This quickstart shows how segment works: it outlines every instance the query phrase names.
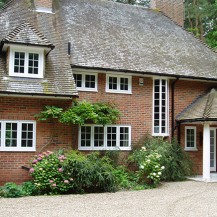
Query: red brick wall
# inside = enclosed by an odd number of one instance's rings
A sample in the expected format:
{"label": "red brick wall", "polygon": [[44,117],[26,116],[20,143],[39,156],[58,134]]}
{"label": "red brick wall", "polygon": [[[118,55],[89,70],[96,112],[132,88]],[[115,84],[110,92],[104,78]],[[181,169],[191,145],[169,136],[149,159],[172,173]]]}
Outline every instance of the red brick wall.
{"label": "red brick wall", "polygon": [[52,0],[34,0],[35,4],[36,7],[51,8],[52,10]]}
{"label": "red brick wall", "polygon": [[151,8],[160,10],[177,23],[181,26],[184,26],[184,1],[182,0],[151,0]]}
{"label": "red brick wall", "polygon": [[[4,152],[0,151],[0,186],[6,182],[11,181],[18,183],[20,183],[30,178],[27,171],[20,168],[24,165],[28,166],[30,161],[34,155],[42,151],[48,150],[61,149],[67,149],[71,148],[72,140],[72,127],[60,124],[48,122],[37,122],[36,127],[36,152]],[[66,107],[71,105],[71,100],[54,100],[42,99],[6,97],[0,97],[0,120],[35,120],[35,114],[39,113],[44,107],[46,105],[66,106]],[[54,139],[50,144],[52,135]]]}
{"label": "red brick wall", "polygon": [[[181,112],[196,99],[207,92],[213,87],[217,87],[217,85],[213,82],[205,82],[191,81],[187,81],[181,80],[183,81],[178,81],[175,85],[175,116],[176,116]],[[183,148],[185,147],[185,126],[196,126],[197,130],[197,145],[198,151],[188,151],[188,153],[193,161],[195,168],[195,172],[199,174],[202,174],[202,170],[203,162],[202,163],[203,155],[203,128],[202,124],[198,123],[199,124],[181,124],[180,130],[181,140],[180,142]],[[174,134],[177,135],[177,129]]]}

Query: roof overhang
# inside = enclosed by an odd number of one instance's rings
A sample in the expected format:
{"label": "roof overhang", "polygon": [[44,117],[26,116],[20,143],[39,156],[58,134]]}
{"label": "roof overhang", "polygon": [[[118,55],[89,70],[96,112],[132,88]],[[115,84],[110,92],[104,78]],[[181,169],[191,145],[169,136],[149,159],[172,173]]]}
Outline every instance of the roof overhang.
{"label": "roof overhang", "polygon": [[41,45],[37,44],[25,43],[12,42],[4,40],[2,40],[0,46],[0,51],[6,51],[10,45],[26,46],[28,47],[28,46],[41,48],[45,50],[46,54],[49,54],[55,47],[55,46],[51,44],[52,45]]}

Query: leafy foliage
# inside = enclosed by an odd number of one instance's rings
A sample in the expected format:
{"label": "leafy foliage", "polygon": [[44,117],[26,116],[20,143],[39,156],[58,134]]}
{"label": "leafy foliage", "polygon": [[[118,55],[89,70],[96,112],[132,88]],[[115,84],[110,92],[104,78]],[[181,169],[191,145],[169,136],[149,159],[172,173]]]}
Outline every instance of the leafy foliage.
{"label": "leafy foliage", "polygon": [[18,185],[12,182],[10,182],[6,183],[3,187],[0,187],[0,197],[13,198],[21,197],[26,196],[34,195],[36,194],[36,190],[34,185],[33,183],[29,181],[30,182],[25,182],[21,185]]}
{"label": "leafy foliage", "polygon": [[73,179],[73,178],[69,176],[67,172],[63,170],[64,162],[66,158],[63,154],[59,153],[55,153],[48,151],[35,156],[34,160],[32,162],[32,167],[29,172],[33,178],[34,181],[33,181],[36,188],[40,195],[41,194],[59,194],[63,193],[68,192],[70,188],[72,188],[74,184]]}
{"label": "leafy foliage", "polygon": [[39,114],[37,115],[38,119],[42,121],[54,118],[58,118],[61,123],[70,124],[77,124],[82,125],[88,122],[101,125],[112,124],[116,122],[120,116],[120,113],[118,109],[116,109],[114,104],[108,103],[95,103],[93,104],[89,102],[84,101],[82,102],[75,102],[74,106],[73,106],[64,112],[62,108],[60,108],[53,106],[46,106],[44,110]]}
{"label": "leafy foliage", "polygon": [[[193,165],[188,155],[184,152],[179,144],[175,140],[171,143],[167,141],[165,141],[161,138],[154,138],[146,137],[143,143],[143,146],[146,150],[146,152],[141,154],[134,154],[134,158],[136,162],[141,162],[143,158],[145,158],[147,154],[151,154],[155,152],[161,155],[160,159],[159,160],[160,165],[164,166],[165,168],[162,173],[161,180],[170,181],[174,181],[185,180],[187,175],[188,176],[192,175],[193,167]],[[139,150],[135,150],[134,153],[139,153]]]}

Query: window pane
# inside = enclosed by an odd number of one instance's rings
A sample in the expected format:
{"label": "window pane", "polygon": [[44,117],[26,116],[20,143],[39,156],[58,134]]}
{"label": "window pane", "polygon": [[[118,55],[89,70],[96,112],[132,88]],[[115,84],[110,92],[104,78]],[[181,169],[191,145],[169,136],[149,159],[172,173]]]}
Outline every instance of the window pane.
{"label": "window pane", "polygon": [[91,127],[89,126],[81,126],[81,146],[84,147],[90,147],[91,145]]}
{"label": "window pane", "polygon": [[[29,147],[33,147],[33,124],[31,123],[22,123],[22,127],[21,140],[21,147]],[[31,146],[30,145],[31,143]]]}
{"label": "window pane", "polygon": [[14,59],[14,73],[24,73],[25,59],[25,53],[23,52],[15,52]]}
{"label": "window pane", "polygon": [[109,77],[109,89],[112,90],[117,90],[117,77]]}
{"label": "window pane", "polygon": [[38,68],[39,54],[31,53],[29,53],[29,57],[28,68],[28,74],[38,74],[39,69]]}
{"label": "window pane", "polygon": [[17,147],[17,123],[6,123],[5,136],[5,146],[8,147]]}
{"label": "window pane", "polygon": [[120,147],[128,147],[129,145],[129,128],[127,127],[120,127]]}
{"label": "window pane", "polygon": [[104,128],[102,127],[94,127],[94,147],[100,147],[104,146]]}
{"label": "window pane", "polygon": [[116,127],[107,127],[107,146],[110,147],[114,147],[116,146],[117,138],[116,139],[117,135],[117,131]]}
{"label": "window pane", "polygon": [[77,87],[82,87],[82,75],[80,74],[74,74],[74,79]]}
{"label": "window pane", "polygon": [[88,88],[95,88],[95,75],[85,75],[85,87]]}
{"label": "window pane", "polygon": [[128,78],[120,78],[120,90],[128,90]]}
{"label": "window pane", "polygon": [[190,148],[194,148],[196,146],[195,141],[195,129],[187,129],[186,132],[186,147]]}

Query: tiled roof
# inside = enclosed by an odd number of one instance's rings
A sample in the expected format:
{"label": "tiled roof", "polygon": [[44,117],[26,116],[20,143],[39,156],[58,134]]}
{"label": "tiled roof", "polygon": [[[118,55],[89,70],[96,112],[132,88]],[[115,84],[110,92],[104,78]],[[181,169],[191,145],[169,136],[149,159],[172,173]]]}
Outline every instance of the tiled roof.
{"label": "tiled roof", "polygon": [[54,14],[49,13],[40,13],[35,11],[33,0],[15,0],[9,2],[11,3],[0,12],[0,41],[4,40],[17,43],[24,43],[48,47],[53,45],[56,47],[47,55],[45,55],[45,63],[46,61],[44,78],[40,79],[36,78],[30,78],[10,77],[8,74],[8,70],[6,66],[6,51],[0,54],[0,79],[0,93],[25,94],[65,97],[71,97],[78,94],[77,92],[67,51],[67,44],[64,43],[63,36],[64,30],[62,25],[61,18],[58,13]]}
{"label": "tiled roof", "polygon": [[66,40],[70,41],[72,45],[71,63],[78,66],[122,70],[130,70],[133,72],[148,72],[161,75],[171,75],[187,77],[195,77],[211,79],[217,79],[217,54],[207,47],[191,34],[186,31],[177,25],[170,19],[159,12],[141,7],[127,5],[104,0],[61,0],[59,11],[61,15],[63,24],[65,31]]}
{"label": "tiled roof", "polygon": [[[41,13],[36,11],[33,0],[11,0],[9,4],[0,12],[0,40],[5,40],[18,43],[31,43],[41,45],[49,45],[53,44],[56,47],[46,57],[45,77],[42,79],[35,79],[15,78],[9,77],[6,65],[6,52],[0,55],[0,76],[0,91],[23,93],[32,93],[58,95],[77,95],[71,67],[70,65],[80,67],[127,71],[134,73],[145,73],[170,76],[176,76],[193,78],[212,79],[217,80],[217,54],[207,47],[192,35],[177,25],[170,19],[159,12],[141,7],[134,6],[117,3],[105,0],[65,0],[53,1],[53,13]],[[67,55],[68,45],[69,41],[71,44],[71,55]]]}
{"label": "tiled roof", "polygon": [[211,91],[203,96],[200,97],[196,100],[180,114],[177,116],[176,120],[179,121],[186,121],[190,120],[193,121],[200,120],[198,121],[205,120],[213,120],[213,119],[217,120],[217,90],[213,88]]}
{"label": "tiled roof", "polygon": [[5,42],[17,43],[24,44],[36,45],[50,47],[54,47],[54,45],[48,40],[47,40],[45,36],[37,30],[29,23],[23,23],[17,27],[9,34],[5,37],[4,37],[2,41]]}

